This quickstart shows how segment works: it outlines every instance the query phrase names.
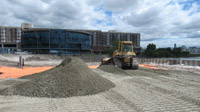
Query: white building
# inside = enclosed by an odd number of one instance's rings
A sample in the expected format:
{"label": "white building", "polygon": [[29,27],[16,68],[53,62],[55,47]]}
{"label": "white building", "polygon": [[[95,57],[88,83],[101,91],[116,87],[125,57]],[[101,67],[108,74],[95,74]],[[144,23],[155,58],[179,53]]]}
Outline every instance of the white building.
{"label": "white building", "polygon": [[196,47],[191,47],[187,50],[191,53],[189,54],[200,54],[200,48]]}
{"label": "white building", "polygon": [[187,47],[183,45],[182,47],[181,45],[181,50],[182,52],[186,52],[187,51]]}

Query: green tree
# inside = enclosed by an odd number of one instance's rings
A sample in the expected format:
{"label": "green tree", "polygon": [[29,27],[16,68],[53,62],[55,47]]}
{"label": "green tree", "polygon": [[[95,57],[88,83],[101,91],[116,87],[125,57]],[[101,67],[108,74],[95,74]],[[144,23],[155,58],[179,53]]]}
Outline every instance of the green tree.
{"label": "green tree", "polygon": [[174,48],[172,51],[173,56],[176,57],[180,57],[182,54],[180,46],[179,48]]}
{"label": "green tree", "polygon": [[111,57],[113,53],[116,49],[117,51],[119,41],[120,40],[116,39],[115,40],[111,42],[111,47],[105,49],[104,52],[110,55]]}
{"label": "green tree", "polygon": [[156,57],[171,57],[172,56],[171,52],[171,48],[158,48],[156,51]]}
{"label": "green tree", "polygon": [[181,51],[181,48],[180,47],[172,49],[170,47],[166,48],[160,48],[156,49],[156,45],[152,44],[149,44],[146,49],[144,53],[143,54],[144,57],[151,57],[155,58],[168,57],[166,58],[171,57],[178,57],[176,58],[180,57],[184,57],[193,56],[188,53],[190,52],[185,51]]}
{"label": "green tree", "polygon": [[154,44],[150,44],[148,45],[147,46],[147,47],[145,51],[145,56],[150,57],[156,57],[156,45]]}

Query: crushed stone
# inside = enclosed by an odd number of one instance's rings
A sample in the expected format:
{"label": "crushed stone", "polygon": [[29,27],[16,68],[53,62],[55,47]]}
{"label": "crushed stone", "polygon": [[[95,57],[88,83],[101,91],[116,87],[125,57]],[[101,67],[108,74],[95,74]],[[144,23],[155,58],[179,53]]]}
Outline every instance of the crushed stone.
{"label": "crushed stone", "polygon": [[116,67],[112,65],[100,65],[102,66],[98,67],[99,69],[109,73],[121,75],[129,75],[129,74],[120,68]]}
{"label": "crushed stone", "polygon": [[115,87],[115,84],[110,81],[109,80],[102,77],[90,70],[84,62],[84,61],[78,58],[74,57],[70,57],[63,60],[63,61],[60,65],[54,68],[44,72],[21,77],[21,79],[28,79],[32,80],[30,81],[16,85],[13,86],[2,90],[0,92],[1,95],[17,95],[33,97],[40,97],[59,98],[77,96],[96,94],[100,92],[103,92],[110,89],[111,88]]}

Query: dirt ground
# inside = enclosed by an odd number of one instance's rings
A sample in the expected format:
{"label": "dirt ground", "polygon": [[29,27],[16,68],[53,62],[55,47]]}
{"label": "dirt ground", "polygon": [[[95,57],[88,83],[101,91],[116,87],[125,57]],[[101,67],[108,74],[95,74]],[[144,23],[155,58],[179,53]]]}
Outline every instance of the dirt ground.
{"label": "dirt ground", "polygon": [[[19,61],[19,57],[21,56],[25,61],[24,62],[25,66],[53,66],[57,65],[61,63],[65,57],[69,57],[70,56],[60,55],[62,56],[54,55],[37,54],[36,55],[28,54],[21,55],[5,54],[0,54],[0,66],[13,66],[15,67]],[[75,56],[80,58],[82,59],[90,65],[92,61],[92,64],[99,65],[99,63],[102,57],[106,57],[103,55],[83,55],[79,56]]]}
{"label": "dirt ground", "polygon": [[[123,75],[110,73],[103,71],[99,69],[93,69],[93,71],[105,78],[110,80],[117,86],[108,91],[93,95],[72,97],[66,98],[40,98],[34,97],[12,96],[0,96],[0,112],[63,112],[86,111],[90,111],[97,112],[95,111],[120,112],[166,112],[164,111],[173,112],[200,112],[200,73],[194,73],[190,71],[170,70],[155,70],[141,68],[137,70],[123,70],[130,75]],[[0,79],[0,90],[17,84],[22,83],[29,80],[19,79]],[[92,62],[87,64],[92,66]],[[36,66],[38,62],[34,62]],[[57,64],[53,62],[54,66]],[[51,62],[45,62],[48,63],[53,63]]]}

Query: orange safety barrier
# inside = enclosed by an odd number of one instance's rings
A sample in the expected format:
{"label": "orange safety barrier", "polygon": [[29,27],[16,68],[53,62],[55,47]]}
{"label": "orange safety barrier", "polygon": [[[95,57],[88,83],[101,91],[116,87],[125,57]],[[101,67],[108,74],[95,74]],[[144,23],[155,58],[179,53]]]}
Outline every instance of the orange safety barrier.
{"label": "orange safety barrier", "polygon": [[54,67],[25,67],[21,68],[11,67],[7,67],[1,66],[0,69],[0,73],[1,71],[0,77],[1,79],[8,78],[18,78],[26,75],[30,75],[35,73],[39,73],[50,69]]}
{"label": "orange safety barrier", "polygon": [[91,69],[95,69],[99,67],[98,65],[89,65],[88,67]]}
{"label": "orange safety barrier", "polygon": [[[30,75],[35,73],[39,73],[50,69],[55,67],[26,67],[20,68],[12,67],[8,67],[0,66],[0,79],[9,78],[18,78],[23,76]],[[94,65],[90,65],[92,66],[87,66],[91,69],[95,69],[99,67],[100,66]]]}
{"label": "orange safety barrier", "polygon": [[[36,73],[38,73],[48,70],[52,68],[55,68],[53,67],[26,67],[20,68],[12,67],[8,67],[0,66],[0,79],[9,78],[18,78],[23,76],[30,75]],[[158,68],[158,65],[153,65],[143,64],[139,64],[140,68],[141,67],[152,69],[161,69],[163,68]],[[88,67],[91,69],[95,69],[99,67],[98,65],[89,65]],[[164,69],[162,70],[166,70],[168,69]]]}
{"label": "orange safety barrier", "polygon": [[157,66],[159,65],[155,65],[143,64],[139,64],[139,67],[147,68],[152,69],[157,69],[166,70],[168,69],[160,68]]}

